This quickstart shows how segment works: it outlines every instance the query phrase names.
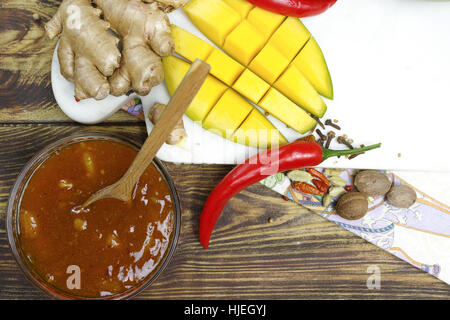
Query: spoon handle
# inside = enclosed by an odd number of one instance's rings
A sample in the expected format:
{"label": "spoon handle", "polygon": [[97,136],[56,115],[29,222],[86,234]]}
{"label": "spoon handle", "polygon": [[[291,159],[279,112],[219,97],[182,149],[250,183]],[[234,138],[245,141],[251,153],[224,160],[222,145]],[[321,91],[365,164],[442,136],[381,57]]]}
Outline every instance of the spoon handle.
{"label": "spoon handle", "polygon": [[164,110],[159,120],[153,128],[151,132],[129,169],[122,178],[122,182],[128,185],[126,189],[130,190],[130,194],[135,184],[153,159],[160,148],[166,140],[193,100],[203,84],[210,70],[210,66],[206,63],[196,58],[173,96],[167,106]]}

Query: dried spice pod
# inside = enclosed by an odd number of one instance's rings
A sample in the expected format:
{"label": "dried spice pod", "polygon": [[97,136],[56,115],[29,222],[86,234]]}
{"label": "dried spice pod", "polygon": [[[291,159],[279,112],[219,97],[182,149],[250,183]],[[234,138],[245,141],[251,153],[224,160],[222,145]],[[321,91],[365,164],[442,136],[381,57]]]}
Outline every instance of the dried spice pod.
{"label": "dried spice pod", "polygon": [[347,193],[342,196],[338,201],[336,207],[336,212],[342,217],[349,220],[356,220],[362,218],[368,211],[368,201],[366,197],[363,193],[357,192],[350,192],[352,193]]}
{"label": "dried spice pod", "polygon": [[354,183],[358,190],[366,195],[371,197],[384,196],[390,189],[392,184],[388,177],[384,174],[378,171],[374,170],[365,170],[361,171],[356,175]]}
{"label": "dried spice pod", "polygon": [[302,170],[293,170],[287,173],[287,177],[292,181],[297,182],[311,182],[311,181],[313,178],[313,176],[307,172]]}
{"label": "dried spice pod", "polygon": [[399,208],[408,208],[416,202],[417,196],[416,192],[413,189],[406,185],[400,185],[396,186],[393,186],[388,193],[386,197],[389,204]]}

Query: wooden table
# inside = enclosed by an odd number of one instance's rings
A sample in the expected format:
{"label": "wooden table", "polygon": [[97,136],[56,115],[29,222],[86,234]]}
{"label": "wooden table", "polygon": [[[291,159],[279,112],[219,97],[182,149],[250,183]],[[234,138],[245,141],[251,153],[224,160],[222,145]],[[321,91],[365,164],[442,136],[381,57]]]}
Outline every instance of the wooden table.
{"label": "wooden table", "polygon": [[[277,194],[260,185],[250,187],[230,201],[214,232],[210,250],[203,250],[197,238],[199,215],[203,204],[208,194],[218,181],[230,170],[230,166],[212,165],[181,165],[167,164],[181,197],[183,218],[181,235],[173,260],[155,284],[139,295],[138,299],[369,299],[436,299],[449,299],[450,287],[446,284],[313,213],[291,202],[286,202]],[[56,42],[47,40],[41,23],[33,21],[32,14],[39,13],[44,21],[49,20],[60,1],[2,0],[0,7],[0,298],[15,299],[29,298],[40,299],[47,298],[25,279],[10,253],[5,228],[5,211],[10,188],[23,165],[39,150],[49,143],[76,131],[94,129],[123,133],[141,141],[147,136],[144,124],[131,116],[120,112],[101,125],[90,127],[74,123],[60,111],[53,97],[50,80],[51,58]],[[368,290],[366,283],[368,278],[367,267],[377,265],[381,270],[381,290]]]}

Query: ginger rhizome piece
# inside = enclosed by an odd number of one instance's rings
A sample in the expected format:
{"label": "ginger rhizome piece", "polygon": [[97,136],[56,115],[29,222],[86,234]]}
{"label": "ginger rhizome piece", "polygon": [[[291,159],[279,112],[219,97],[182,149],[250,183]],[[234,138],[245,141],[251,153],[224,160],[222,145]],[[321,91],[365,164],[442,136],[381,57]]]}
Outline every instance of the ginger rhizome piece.
{"label": "ginger rhizome piece", "polygon": [[61,74],[68,80],[75,84],[75,97],[80,100],[92,97],[98,100],[103,99],[110,93],[110,85],[107,78],[120,66],[121,55],[118,46],[119,39],[108,32],[109,23],[100,18],[101,10],[97,8],[93,8],[89,0],[64,0],[58,9],[55,15],[45,26],[46,31],[51,40],[61,33],[59,46],[57,51]]}
{"label": "ginger rhizome piece", "polygon": [[98,7],[102,9],[105,20],[109,22],[113,30],[120,36],[122,43],[122,57],[120,66],[109,79],[112,94],[118,96],[125,94],[131,89],[140,95],[147,95],[153,86],[160,84],[164,79],[161,57],[172,55],[174,50],[174,43],[170,34],[171,30],[169,21],[167,15],[160,6],[158,2],[145,3],[140,0],[94,0]]}
{"label": "ginger rhizome piece", "polygon": [[179,8],[183,7],[189,0],[142,0],[143,2],[150,3],[154,3],[154,2],[158,3],[158,5],[164,12],[168,13]]}
{"label": "ginger rhizome piece", "polygon": [[[174,145],[180,144],[187,135],[184,126],[183,119],[180,119],[177,124],[174,128],[166,141],[167,144]],[[154,105],[150,108],[148,116],[150,121],[155,124],[159,121],[166,106],[165,104],[158,103],[154,103]]]}

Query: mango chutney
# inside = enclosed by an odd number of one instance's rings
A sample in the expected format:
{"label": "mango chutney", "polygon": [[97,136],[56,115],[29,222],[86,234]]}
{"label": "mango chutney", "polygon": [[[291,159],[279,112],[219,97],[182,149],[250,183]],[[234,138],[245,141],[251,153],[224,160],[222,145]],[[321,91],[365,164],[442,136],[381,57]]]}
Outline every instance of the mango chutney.
{"label": "mango chutney", "polygon": [[83,209],[81,205],[90,195],[120,179],[137,155],[137,150],[123,143],[112,141],[93,140],[74,143],[57,151],[41,164],[32,175],[23,193],[20,205],[19,226],[19,242],[27,263],[41,279],[54,288],[75,297],[90,298],[113,297],[141,285],[155,273],[166,256],[173,242],[176,219],[172,192],[165,178],[154,164],[150,164],[136,185],[130,203],[114,199],[102,199]]}

